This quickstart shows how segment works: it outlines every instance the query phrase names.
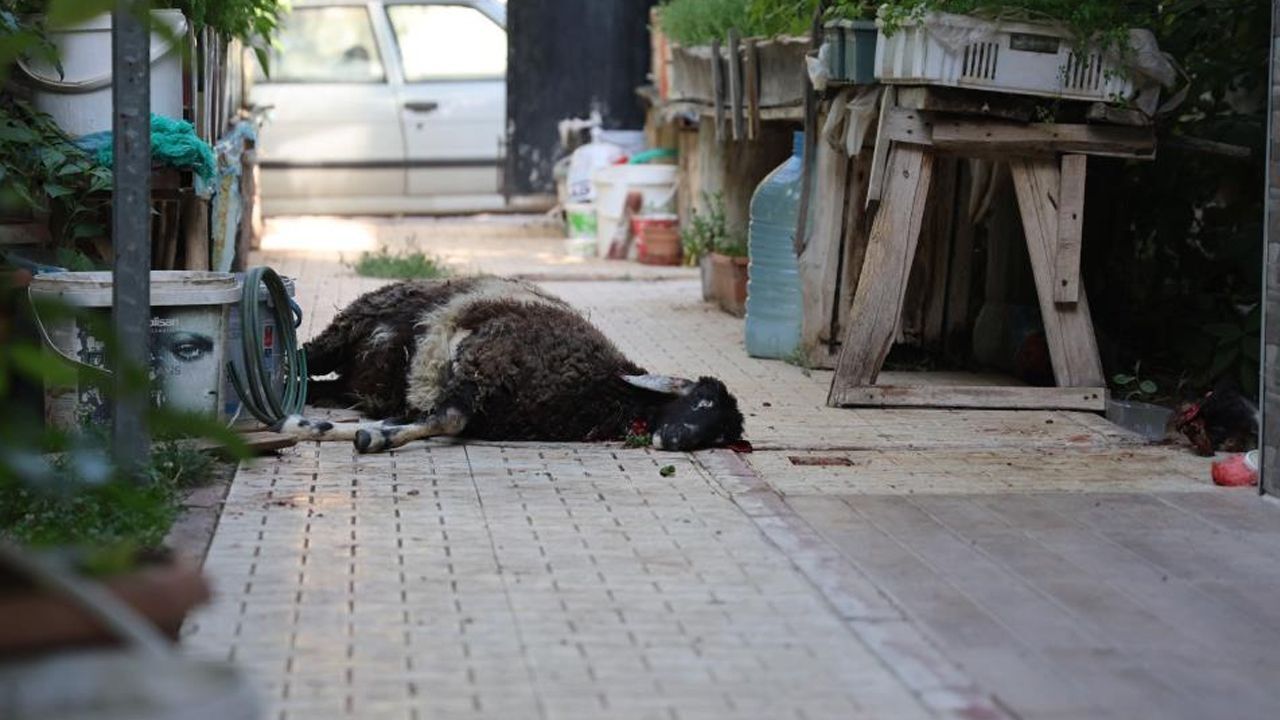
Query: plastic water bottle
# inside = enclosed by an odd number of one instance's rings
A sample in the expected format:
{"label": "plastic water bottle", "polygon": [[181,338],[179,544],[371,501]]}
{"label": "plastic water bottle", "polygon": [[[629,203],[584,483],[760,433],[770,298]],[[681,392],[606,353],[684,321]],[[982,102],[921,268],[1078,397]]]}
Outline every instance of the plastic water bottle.
{"label": "plastic water bottle", "polygon": [[750,258],[745,341],[748,354],[753,357],[785,359],[793,355],[800,343],[803,306],[798,264],[794,243],[803,173],[804,132],[795,132],[792,156],[767,176],[756,189],[751,202],[748,241]]}

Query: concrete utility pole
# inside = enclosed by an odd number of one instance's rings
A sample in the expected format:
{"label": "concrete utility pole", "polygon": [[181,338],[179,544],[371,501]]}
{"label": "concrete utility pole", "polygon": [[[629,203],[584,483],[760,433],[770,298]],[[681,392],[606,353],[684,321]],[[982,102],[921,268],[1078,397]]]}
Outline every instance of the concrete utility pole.
{"label": "concrete utility pole", "polygon": [[113,328],[119,352],[114,369],[116,398],[113,410],[113,446],[115,457],[126,472],[135,473],[149,458],[150,438],[145,416],[148,394],[129,387],[124,367],[146,368],[149,362],[150,308],[150,186],[151,164],[150,129],[150,5],[144,0],[117,0],[112,20],[113,120],[114,163],[113,172],[112,242],[114,251]]}
{"label": "concrete utility pole", "polygon": [[1272,40],[1270,52],[1270,72],[1267,153],[1267,185],[1264,253],[1262,378],[1260,384],[1262,395],[1261,407],[1263,420],[1259,445],[1262,449],[1262,473],[1261,492],[1280,496],[1280,147],[1276,147],[1280,140],[1280,72],[1276,65],[1280,62],[1280,0],[1272,0]]}

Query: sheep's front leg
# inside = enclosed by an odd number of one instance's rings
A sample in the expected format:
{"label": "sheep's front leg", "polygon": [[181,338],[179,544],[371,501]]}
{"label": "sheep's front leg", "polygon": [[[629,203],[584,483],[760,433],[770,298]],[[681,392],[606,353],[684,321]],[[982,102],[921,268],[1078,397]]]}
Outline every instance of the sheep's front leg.
{"label": "sheep's front leg", "polygon": [[468,418],[462,411],[451,407],[445,411],[432,414],[415,423],[399,425],[385,425],[374,428],[362,428],[355,433],[354,444],[359,453],[374,453],[402,446],[415,440],[444,436],[457,436],[465,428]]}
{"label": "sheep's front leg", "polygon": [[384,421],[357,423],[338,423],[310,418],[299,415],[290,415],[271,428],[276,432],[291,436],[302,441],[320,441],[324,442],[341,440],[354,441],[361,431],[379,432],[384,427],[395,426],[394,422]]}

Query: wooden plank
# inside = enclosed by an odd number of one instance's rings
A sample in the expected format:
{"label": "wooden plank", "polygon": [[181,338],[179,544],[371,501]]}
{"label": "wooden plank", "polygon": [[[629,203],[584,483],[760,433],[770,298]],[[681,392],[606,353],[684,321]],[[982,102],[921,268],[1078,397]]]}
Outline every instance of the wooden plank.
{"label": "wooden plank", "polygon": [[940,385],[894,386],[865,385],[845,388],[833,392],[828,404],[837,407],[891,407],[914,408],[999,409],[1045,409],[1098,412],[1105,411],[1106,387],[1078,388],[1051,388],[1008,386],[944,386]]}
{"label": "wooden plank", "polygon": [[[262,455],[279,450],[295,446],[299,441],[293,436],[267,431],[250,431],[241,433],[239,437],[253,455]],[[182,442],[184,446],[199,451],[209,451],[217,453],[225,453],[223,445],[213,440],[199,439]]]}
{"label": "wooden plank", "polygon": [[744,79],[747,108],[747,139],[754,141],[760,136],[760,118],[759,56],[755,38],[747,38],[744,42],[745,53],[744,66],[745,75]]}
{"label": "wooden plank", "polygon": [[[794,105],[796,106],[761,107],[759,111],[759,117],[762,122],[785,121],[803,122],[804,117],[804,105]],[[670,108],[680,108],[689,112],[695,112],[711,121],[715,118],[714,104],[705,104],[682,101],[676,105],[667,106]]]}
{"label": "wooden plank", "polygon": [[840,259],[838,297],[828,341],[832,354],[837,352],[847,327],[863,266],[869,240],[869,226],[865,219],[865,199],[868,189],[872,158],[872,151],[865,147],[853,161],[849,174],[844,225],[844,234]]}
{"label": "wooden plank", "polygon": [[677,185],[677,212],[682,227],[691,222],[694,211],[700,201],[699,194],[703,186],[701,155],[699,151],[699,132],[696,128],[692,130],[681,130],[678,134],[678,154],[677,159],[680,179]]}
{"label": "wooden plank", "polygon": [[193,271],[207,271],[210,267],[210,246],[209,201],[198,197],[192,191],[184,191],[181,209],[185,252],[185,269]]}
{"label": "wooden plank", "polygon": [[732,129],[732,140],[739,141],[746,137],[743,112],[743,82],[740,49],[740,33],[735,27],[728,30],[728,56],[729,92],[730,114]]}
{"label": "wooden plank", "polygon": [[929,271],[929,285],[924,294],[922,343],[925,348],[941,350],[943,345],[945,313],[948,299],[947,287],[951,264],[957,188],[958,158],[940,158],[938,164],[935,186],[933,190],[932,213],[930,232],[934,242],[935,251]]}
{"label": "wooden plank", "polygon": [[[840,256],[843,248],[845,210],[850,162],[843,152],[824,139],[817,141],[812,188],[811,221],[808,225],[808,236],[798,262],[803,302],[801,344],[814,361],[815,349],[824,349],[830,339],[829,333],[839,291]],[[817,360],[825,359],[825,353],[817,353]]]}
{"label": "wooden plank", "polygon": [[1080,271],[1087,163],[1087,155],[1069,154],[1061,158],[1061,183],[1058,208],[1058,232],[1055,256],[1054,279],[1054,301],[1060,303],[1077,303],[1079,298]]}
{"label": "wooden plank", "polygon": [[935,162],[934,177],[916,258],[910,276],[903,313],[900,318],[896,341],[931,350],[941,350],[943,317],[945,308],[947,275],[950,261],[952,214],[954,210],[956,157],[938,157]]}
{"label": "wooden plank", "polygon": [[888,118],[896,104],[896,88],[892,86],[886,86],[882,93],[880,114],[878,119],[877,132],[866,201],[866,207],[874,214],[874,208],[883,200],[885,165],[888,159],[892,141],[885,131]]}
{"label": "wooden plank", "polygon": [[881,132],[891,141],[929,146],[933,146],[932,129],[932,117],[922,112],[898,107],[883,109],[880,121]]}
{"label": "wooden plank", "polygon": [[262,218],[258,192],[260,177],[257,160],[256,149],[251,147],[244,153],[243,164],[242,198],[244,205],[242,216],[241,242],[242,247],[237,256],[237,271],[243,271],[247,263],[249,252],[260,248],[262,233]]}
{"label": "wooden plank", "polygon": [[1085,290],[1080,287],[1078,303],[1060,306],[1053,299],[1054,250],[1058,235],[1058,194],[1061,182],[1058,163],[1052,160],[1020,159],[1011,162],[1012,174],[1032,267],[1046,336],[1058,385],[1065,387],[1104,387],[1105,382]]}
{"label": "wooden plank", "polygon": [[928,86],[906,86],[898,88],[897,104],[901,107],[915,110],[980,116],[1025,122],[1030,121],[1035,115],[1037,101],[1030,97],[965,89]]}
{"label": "wooden plank", "polygon": [[943,330],[944,352],[947,357],[954,360],[968,356],[970,343],[969,330],[969,319],[971,302],[974,254],[974,227],[969,212],[969,206],[973,179],[969,160],[960,160],[957,171],[957,206],[954,216],[953,241],[947,285],[947,296]]}
{"label": "wooden plank", "polygon": [[726,83],[723,72],[720,43],[718,39],[711,42],[711,63],[714,93],[713,114],[715,125],[716,141],[724,141],[724,107],[726,91]]}
{"label": "wooden plank", "polygon": [[890,153],[884,205],[876,214],[856,293],[829,398],[829,403],[846,388],[873,384],[890,349],[903,305],[907,282],[924,217],[935,158],[926,149],[905,145],[894,147]]}
{"label": "wooden plank", "polygon": [[932,133],[933,145],[940,150],[963,153],[1043,156],[1061,153],[1080,153],[1129,158],[1154,159],[1156,147],[1154,129],[1148,128],[1070,124],[1017,124],[989,121],[958,120],[934,118]]}

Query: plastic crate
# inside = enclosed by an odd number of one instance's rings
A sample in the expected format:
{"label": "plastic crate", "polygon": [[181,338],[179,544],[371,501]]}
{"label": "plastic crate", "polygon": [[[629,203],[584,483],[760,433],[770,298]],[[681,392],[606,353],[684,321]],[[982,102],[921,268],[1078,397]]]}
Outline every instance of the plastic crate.
{"label": "plastic crate", "polygon": [[858,20],[860,21],[841,20],[829,22],[824,26],[824,34],[825,42],[828,46],[828,74],[831,82],[850,84],[869,84],[874,82],[875,50],[877,43],[877,28],[874,21]]}
{"label": "plastic crate", "polygon": [[1097,48],[1078,53],[1068,32],[1057,26],[1039,24],[989,21],[962,15],[932,13],[918,23],[904,27],[887,37],[880,22],[875,68],[877,78],[883,83],[937,85],[1078,100],[1107,102],[1132,98],[1135,90],[1131,77]]}

